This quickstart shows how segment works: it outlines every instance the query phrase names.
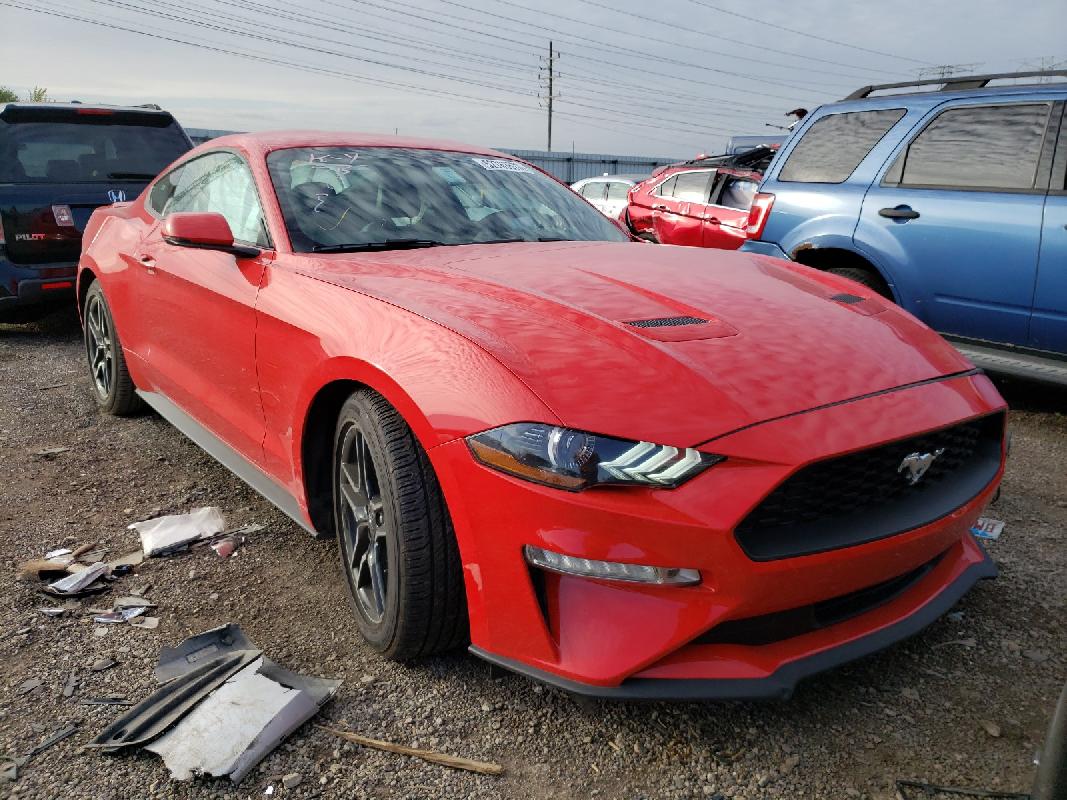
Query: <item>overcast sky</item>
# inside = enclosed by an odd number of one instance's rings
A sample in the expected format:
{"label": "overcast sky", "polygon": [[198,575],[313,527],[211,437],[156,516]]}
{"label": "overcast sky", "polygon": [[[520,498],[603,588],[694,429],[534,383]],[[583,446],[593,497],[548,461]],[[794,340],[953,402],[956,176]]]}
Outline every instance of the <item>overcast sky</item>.
{"label": "overcast sky", "polygon": [[[814,107],[866,84],[914,78],[919,68],[967,64],[984,73],[1036,67],[1047,56],[1067,69],[1067,3],[1062,0],[898,0],[892,3],[833,0],[664,0],[654,3],[631,0],[413,0],[406,5],[389,0],[307,0],[301,8],[275,0],[192,0],[178,4],[125,0],[0,0],[0,83],[22,93],[39,84],[55,99],[126,103],[158,102],[188,127],[257,130],[292,127],[371,131],[456,139],[489,146],[542,149],[546,146],[545,73],[550,38],[558,49],[553,149],[683,157],[721,150],[730,133],[769,133],[794,106]],[[268,64],[232,53],[283,62]]]}

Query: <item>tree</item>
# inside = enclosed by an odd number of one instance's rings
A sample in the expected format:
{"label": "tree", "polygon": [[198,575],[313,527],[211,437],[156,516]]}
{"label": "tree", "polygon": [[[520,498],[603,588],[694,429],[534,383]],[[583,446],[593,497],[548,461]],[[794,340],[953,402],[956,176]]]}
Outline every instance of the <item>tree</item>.
{"label": "tree", "polygon": [[47,89],[43,87],[39,87],[35,86],[32,90],[29,97],[29,102],[48,102]]}
{"label": "tree", "polygon": [[0,86],[0,103],[17,102],[19,98],[17,94],[7,86]]}

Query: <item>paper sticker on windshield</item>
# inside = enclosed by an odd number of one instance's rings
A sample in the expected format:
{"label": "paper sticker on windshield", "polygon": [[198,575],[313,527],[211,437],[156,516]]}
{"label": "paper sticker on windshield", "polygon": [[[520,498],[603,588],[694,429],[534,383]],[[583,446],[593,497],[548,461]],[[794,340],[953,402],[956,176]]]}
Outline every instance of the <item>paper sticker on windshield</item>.
{"label": "paper sticker on windshield", "polygon": [[523,163],[507,159],[474,158],[472,159],[484,169],[493,170],[508,171],[522,173],[533,173],[535,169]]}

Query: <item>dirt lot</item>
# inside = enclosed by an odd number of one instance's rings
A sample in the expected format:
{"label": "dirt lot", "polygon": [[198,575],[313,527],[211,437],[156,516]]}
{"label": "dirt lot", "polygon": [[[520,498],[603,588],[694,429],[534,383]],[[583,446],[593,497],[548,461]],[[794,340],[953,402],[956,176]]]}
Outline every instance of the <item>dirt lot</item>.
{"label": "dirt lot", "polygon": [[[995,514],[1008,523],[1001,541],[989,545],[1002,576],[975,588],[952,614],[901,646],[805,683],[790,702],[773,704],[639,705],[583,703],[514,675],[492,675],[485,665],[462,652],[406,667],[381,662],[361,644],[343,594],[333,542],[314,541],[156,416],[119,420],[98,415],[91,400],[76,325],[59,317],[38,328],[0,328],[0,581],[0,752],[22,754],[50,732],[79,719],[79,732],[33,759],[15,784],[0,784],[0,796],[25,798],[260,797],[273,784],[275,797],[684,798],[893,798],[896,778],[1021,792],[1030,789],[1033,759],[1067,670],[1067,394],[1020,384],[1004,386],[1013,408],[1014,453]],[[483,777],[343,744],[310,724],[296,733],[236,789],[220,779],[173,783],[160,759],[150,754],[106,756],[79,748],[119,713],[115,708],[81,705],[78,699],[114,693],[140,700],[152,687],[151,673],[161,646],[226,622],[237,622],[271,658],[292,669],[345,681],[319,720],[382,738],[504,764],[504,778]],[[87,615],[50,619],[36,611],[47,599],[16,579],[17,565],[52,548],[100,540],[114,557],[137,547],[130,521],[203,505],[219,505],[232,525],[258,521],[267,526],[229,561],[207,552],[150,561],[122,584],[125,590],[148,583],[162,623],[156,632],[111,625],[101,637]],[[60,691],[73,672],[80,684],[70,699]],[[120,664],[96,673],[89,666],[107,656]],[[285,790],[279,776],[299,773],[300,785]],[[37,452],[58,446],[72,449],[47,458]],[[24,695],[19,690],[32,678],[42,685]]]}

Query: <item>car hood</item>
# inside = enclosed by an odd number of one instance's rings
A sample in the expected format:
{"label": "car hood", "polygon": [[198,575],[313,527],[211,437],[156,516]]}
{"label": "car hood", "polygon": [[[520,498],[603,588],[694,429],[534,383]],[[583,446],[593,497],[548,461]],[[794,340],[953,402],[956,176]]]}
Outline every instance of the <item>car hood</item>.
{"label": "car hood", "polygon": [[687,447],[748,425],[971,369],[970,364],[939,336],[905,312],[855,284],[787,262],[745,253],[631,243],[568,242],[477,245],[382,253],[298,257],[298,269],[312,277],[370,295],[434,321],[478,343],[517,376],[568,426],[600,433]]}

